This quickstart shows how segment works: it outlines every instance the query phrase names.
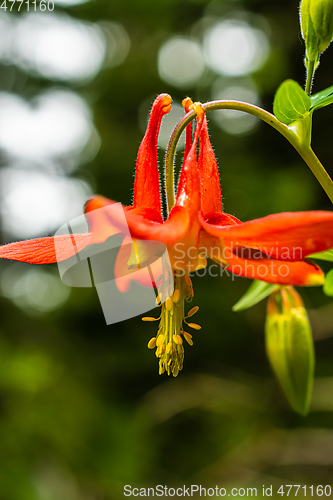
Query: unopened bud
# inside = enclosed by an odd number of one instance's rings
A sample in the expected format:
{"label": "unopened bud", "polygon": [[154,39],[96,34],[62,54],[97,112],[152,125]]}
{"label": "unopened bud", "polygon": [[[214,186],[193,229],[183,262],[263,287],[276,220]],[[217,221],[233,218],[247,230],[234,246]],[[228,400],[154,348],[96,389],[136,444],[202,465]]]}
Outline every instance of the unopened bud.
{"label": "unopened bud", "polygon": [[300,7],[300,20],[302,35],[306,44],[306,54],[309,61],[317,61],[321,53],[325,51],[328,46],[331,42],[333,37],[333,0],[302,0]]}
{"label": "unopened bud", "polygon": [[270,296],[265,330],[266,336],[266,351],[273,370],[292,408],[299,413],[304,415],[308,413],[311,396],[314,368],[314,350],[311,329],[306,310],[299,295],[291,286],[275,292]]}

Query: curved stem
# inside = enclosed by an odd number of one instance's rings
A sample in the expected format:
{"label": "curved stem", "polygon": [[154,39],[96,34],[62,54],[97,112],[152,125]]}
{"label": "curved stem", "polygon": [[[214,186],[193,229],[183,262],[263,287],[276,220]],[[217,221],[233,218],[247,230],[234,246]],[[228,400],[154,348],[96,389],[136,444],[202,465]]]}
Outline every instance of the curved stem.
{"label": "curved stem", "polygon": [[333,204],[333,182],[331,178],[323,166],[314,152],[311,147],[305,148],[297,149],[297,150],[300,155],[307,164],[325,191],[327,195],[330,199]]}
{"label": "curved stem", "polygon": [[[333,182],[328,174],[312,150],[311,147],[302,143],[296,133],[289,127],[281,122],[272,114],[257,106],[243,102],[226,100],[206,102],[203,106],[206,112],[222,109],[231,109],[245,112],[254,116],[269,124],[288,140],[308,165],[332,202],[333,204]],[[169,142],[165,160],[165,175],[167,204],[169,213],[175,204],[174,177],[174,161],[176,149],[179,140],[182,133],[186,127],[196,116],[193,110],[184,116],[177,125],[172,134]]]}

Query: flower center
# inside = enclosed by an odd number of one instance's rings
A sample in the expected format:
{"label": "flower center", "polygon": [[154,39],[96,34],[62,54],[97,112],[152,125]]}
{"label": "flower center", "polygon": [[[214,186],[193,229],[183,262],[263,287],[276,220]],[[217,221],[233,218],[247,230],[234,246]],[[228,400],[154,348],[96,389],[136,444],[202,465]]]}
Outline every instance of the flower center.
{"label": "flower center", "polygon": [[147,317],[142,318],[143,321],[151,321],[160,320],[159,328],[156,337],[153,337],[148,343],[148,348],[153,349],[156,347],[155,355],[159,360],[159,374],[166,372],[176,377],[183,368],[184,353],[183,338],[189,345],[193,345],[192,335],[184,330],[184,323],[189,327],[196,330],[201,329],[201,326],[194,323],[188,323],[188,319],[198,311],[198,306],[193,307],[185,317],[185,302],[191,302],[194,295],[192,282],[188,274],[181,275],[174,272],[174,292],[172,296],[167,298],[157,297],[157,304],[161,309],[161,315],[158,319]]}

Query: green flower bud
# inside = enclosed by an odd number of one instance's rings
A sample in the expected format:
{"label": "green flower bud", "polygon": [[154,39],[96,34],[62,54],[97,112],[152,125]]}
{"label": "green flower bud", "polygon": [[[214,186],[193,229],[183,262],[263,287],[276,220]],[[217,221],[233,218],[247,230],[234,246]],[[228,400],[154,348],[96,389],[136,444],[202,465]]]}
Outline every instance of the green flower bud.
{"label": "green flower bud", "polygon": [[328,46],[331,42],[333,37],[333,0],[302,0],[300,7],[300,19],[302,34],[306,44],[306,54],[309,61],[316,61],[321,53],[325,51]]}
{"label": "green flower bud", "polygon": [[311,397],[314,369],[314,350],[311,329],[306,310],[298,293],[291,287],[284,287],[271,295],[268,304],[268,311],[265,330],[266,336],[266,351],[272,368],[292,408],[299,413],[305,416],[308,412]]}

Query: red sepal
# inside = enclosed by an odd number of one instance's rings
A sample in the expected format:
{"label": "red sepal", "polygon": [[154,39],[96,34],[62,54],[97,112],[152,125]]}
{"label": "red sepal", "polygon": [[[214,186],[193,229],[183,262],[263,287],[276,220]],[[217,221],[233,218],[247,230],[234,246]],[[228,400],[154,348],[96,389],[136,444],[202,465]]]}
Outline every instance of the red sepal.
{"label": "red sepal", "polygon": [[84,234],[62,235],[51,237],[47,237],[11,243],[0,246],[0,258],[32,264],[49,264],[63,261],[75,255],[81,250],[91,243],[91,233]]}
{"label": "red sepal", "polygon": [[260,252],[257,250],[252,250],[253,254],[253,258],[251,258],[251,249],[247,249],[248,253],[248,258],[242,258],[226,249],[225,254],[230,266],[226,269],[235,275],[247,278],[256,279],[271,283],[283,285],[306,286],[317,286],[323,284],[325,277],[323,271],[313,263],[304,261],[296,262],[291,262],[271,259],[264,255],[259,258],[254,254]]}
{"label": "red sepal", "polygon": [[281,213],[254,220],[241,224],[230,226],[220,226],[212,224],[204,220],[202,214],[199,216],[202,227],[208,233],[214,236],[225,239],[226,244],[231,241],[233,246],[258,248],[270,257],[281,260],[296,261],[302,260],[307,256],[317,252],[325,251],[333,247],[333,213],[322,211],[312,211],[308,212]]}

